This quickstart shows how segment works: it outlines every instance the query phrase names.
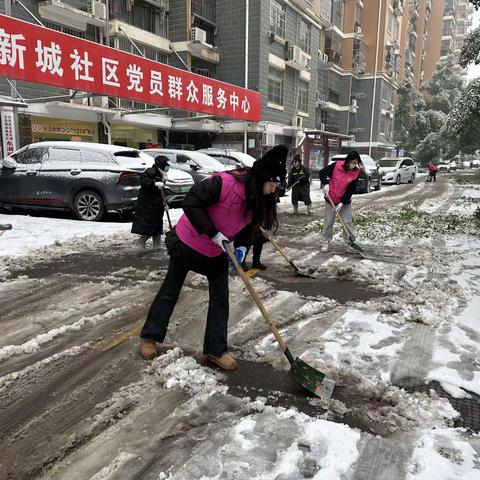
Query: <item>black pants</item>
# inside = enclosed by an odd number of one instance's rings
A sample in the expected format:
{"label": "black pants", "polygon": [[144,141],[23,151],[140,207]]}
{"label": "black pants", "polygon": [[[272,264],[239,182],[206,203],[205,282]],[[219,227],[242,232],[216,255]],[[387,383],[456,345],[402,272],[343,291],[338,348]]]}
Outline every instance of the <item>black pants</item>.
{"label": "black pants", "polygon": [[265,237],[260,233],[256,234],[254,234],[252,242],[252,257],[253,263],[257,263],[260,262],[260,259],[263,248],[264,243],[267,241]]}
{"label": "black pants", "polygon": [[175,241],[169,245],[170,261],[166,277],[150,308],[146,321],[140,334],[141,338],[152,340],[162,343],[166,335],[170,318],[172,314],[185,279],[190,270],[206,276],[209,284],[209,305],[204,340],[203,353],[219,356],[228,350],[227,337],[229,310],[228,263],[225,254],[212,258],[204,256],[190,248],[182,242],[175,236]]}
{"label": "black pants", "polygon": [[428,181],[432,182],[431,181],[433,180],[433,182],[436,182],[436,173],[438,172],[434,171],[436,172],[429,172],[429,176]]}

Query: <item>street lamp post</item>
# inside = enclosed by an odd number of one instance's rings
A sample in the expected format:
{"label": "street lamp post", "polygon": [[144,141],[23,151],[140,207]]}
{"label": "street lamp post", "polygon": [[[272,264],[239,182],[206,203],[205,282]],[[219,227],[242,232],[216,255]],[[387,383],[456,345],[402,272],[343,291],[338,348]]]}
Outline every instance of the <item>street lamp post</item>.
{"label": "street lamp post", "polygon": [[378,66],[379,47],[379,43],[381,20],[382,4],[383,0],[379,0],[379,4],[377,20],[377,29],[376,44],[375,59],[374,76],[374,80],[372,100],[372,109],[370,127],[369,152],[369,156],[371,156],[372,147],[373,127],[375,113],[376,93],[377,74]]}

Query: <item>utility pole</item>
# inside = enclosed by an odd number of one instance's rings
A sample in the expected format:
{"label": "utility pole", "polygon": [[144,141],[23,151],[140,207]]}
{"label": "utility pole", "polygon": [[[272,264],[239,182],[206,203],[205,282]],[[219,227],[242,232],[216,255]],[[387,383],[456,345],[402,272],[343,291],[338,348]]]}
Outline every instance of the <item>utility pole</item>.
{"label": "utility pole", "polygon": [[[248,88],[248,72],[249,50],[249,0],[245,0],[245,60],[245,74],[244,85],[247,90]],[[247,153],[248,145],[248,124],[245,120],[244,125],[244,153]]]}
{"label": "utility pole", "polygon": [[[17,107],[13,106],[11,114],[13,118],[13,131],[15,132],[13,136],[13,151],[17,150],[19,147],[19,130],[18,111]],[[5,10],[5,15],[12,17],[12,0],[4,0]],[[16,82],[11,80],[10,85],[11,85],[10,92],[11,97],[14,101],[17,97],[16,90]],[[3,154],[6,158],[9,152],[4,151]],[[8,111],[6,109],[5,114],[8,115]],[[4,145],[5,150],[6,145]]]}

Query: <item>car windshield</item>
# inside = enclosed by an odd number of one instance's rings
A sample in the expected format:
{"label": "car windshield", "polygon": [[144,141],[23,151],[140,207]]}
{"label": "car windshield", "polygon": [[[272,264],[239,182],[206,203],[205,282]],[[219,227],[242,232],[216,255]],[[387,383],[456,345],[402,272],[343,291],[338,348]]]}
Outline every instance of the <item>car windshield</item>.
{"label": "car windshield", "polygon": [[397,165],[398,161],[397,159],[382,159],[378,162],[380,167],[385,167],[387,168],[394,167]]}

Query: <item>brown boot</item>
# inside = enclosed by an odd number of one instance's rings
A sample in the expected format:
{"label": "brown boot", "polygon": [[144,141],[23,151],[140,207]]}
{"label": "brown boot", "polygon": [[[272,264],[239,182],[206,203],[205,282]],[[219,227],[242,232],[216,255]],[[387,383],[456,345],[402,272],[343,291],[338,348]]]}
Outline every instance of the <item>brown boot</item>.
{"label": "brown boot", "polygon": [[235,370],[237,367],[237,363],[234,357],[233,357],[227,353],[223,353],[222,356],[218,357],[213,355],[206,355],[206,360],[216,365],[225,370]]}
{"label": "brown boot", "polygon": [[141,339],[140,348],[140,353],[145,359],[149,360],[153,360],[158,354],[157,348],[155,342],[151,340]]}

